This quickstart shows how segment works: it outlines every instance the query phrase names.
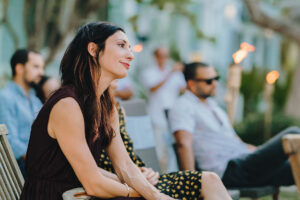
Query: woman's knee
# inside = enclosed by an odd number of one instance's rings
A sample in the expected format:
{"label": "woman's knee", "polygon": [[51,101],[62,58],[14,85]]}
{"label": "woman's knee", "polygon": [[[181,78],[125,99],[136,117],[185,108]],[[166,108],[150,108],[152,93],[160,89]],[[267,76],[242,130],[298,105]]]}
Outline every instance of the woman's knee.
{"label": "woman's knee", "polygon": [[211,185],[218,184],[222,183],[221,179],[216,173],[212,172],[203,172],[202,175],[202,183]]}
{"label": "woman's knee", "polygon": [[210,172],[203,172],[202,175],[202,195],[204,198],[205,199],[225,199],[227,200],[232,199],[226,190],[225,186],[223,184],[221,179],[216,173]]}

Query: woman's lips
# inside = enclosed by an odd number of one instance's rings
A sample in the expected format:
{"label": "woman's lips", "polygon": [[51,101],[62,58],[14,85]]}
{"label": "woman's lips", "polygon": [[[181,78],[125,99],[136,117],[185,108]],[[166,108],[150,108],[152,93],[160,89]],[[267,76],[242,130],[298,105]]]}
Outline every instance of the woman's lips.
{"label": "woman's lips", "polygon": [[130,64],[128,63],[121,62],[119,63],[123,64],[123,66],[127,69],[131,68],[130,67]]}

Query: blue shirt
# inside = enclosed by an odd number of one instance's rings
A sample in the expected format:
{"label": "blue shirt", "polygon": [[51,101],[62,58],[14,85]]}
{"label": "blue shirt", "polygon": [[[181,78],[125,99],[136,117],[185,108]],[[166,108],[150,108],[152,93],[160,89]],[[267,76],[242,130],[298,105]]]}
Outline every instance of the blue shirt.
{"label": "blue shirt", "polygon": [[209,98],[204,103],[190,91],[186,91],[176,102],[170,112],[170,121],[172,132],[181,130],[189,132],[193,135],[193,148],[195,159],[199,168],[206,171],[212,171],[216,173],[221,177],[222,177],[229,161],[242,155],[249,153],[249,151],[246,144],[239,139],[231,125],[227,114],[221,109],[213,99]]}
{"label": "blue shirt", "polygon": [[5,88],[0,91],[0,123],[6,125],[8,129],[8,136],[7,136],[15,156],[17,160],[26,153],[30,135],[31,126],[42,105],[39,99],[37,98],[33,89],[30,89],[27,97],[26,92],[18,85],[14,81],[10,81]]}

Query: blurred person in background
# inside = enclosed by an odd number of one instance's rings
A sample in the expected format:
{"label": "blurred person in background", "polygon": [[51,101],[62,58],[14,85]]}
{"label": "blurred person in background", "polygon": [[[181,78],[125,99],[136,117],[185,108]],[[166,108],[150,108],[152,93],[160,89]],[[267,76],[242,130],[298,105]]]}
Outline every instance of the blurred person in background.
{"label": "blurred person in background", "polygon": [[128,100],[133,97],[134,93],[134,89],[133,85],[128,76],[122,79],[119,79],[118,84],[116,85],[118,85],[114,92],[115,97],[118,99],[124,100]]}
{"label": "blurred person in background", "polygon": [[186,86],[182,72],[184,66],[180,63],[175,63],[172,69],[168,64],[169,58],[169,52],[167,48],[163,47],[158,47],[154,52],[154,57],[157,64],[147,69],[142,73],[142,82],[149,91],[149,105],[148,110],[152,121],[155,137],[160,165],[163,172],[169,172],[177,170],[177,164],[176,157],[174,151],[172,147],[173,139],[170,133],[166,116],[168,111],[173,105],[176,99],[177,99],[181,92],[183,92]]}
{"label": "blurred person in background", "polygon": [[58,89],[60,88],[60,82],[56,79],[55,78],[44,75],[41,79],[39,83],[38,84],[34,84],[33,88],[35,89],[37,97],[41,100],[42,103],[45,103],[48,98]]}
{"label": "blurred person in background", "polygon": [[31,126],[42,105],[35,92],[32,86],[40,81],[42,76],[44,73],[44,61],[41,55],[37,52],[25,49],[20,49],[14,53],[11,59],[12,79],[0,92],[0,123],[5,124],[9,130],[8,139],[13,151],[22,172],[25,178],[24,162],[26,157],[26,152],[30,135]]}

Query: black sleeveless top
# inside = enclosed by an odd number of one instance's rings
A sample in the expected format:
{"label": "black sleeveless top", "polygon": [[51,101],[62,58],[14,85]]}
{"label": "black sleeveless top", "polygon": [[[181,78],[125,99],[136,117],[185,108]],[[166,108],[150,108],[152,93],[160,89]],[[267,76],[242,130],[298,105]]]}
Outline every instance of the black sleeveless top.
{"label": "black sleeveless top", "polygon": [[80,104],[78,97],[75,92],[75,89],[71,86],[64,86],[53,94],[50,98],[44,105],[40,111],[32,126],[30,139],[26,157],[26,169],[27,177],[21,196],[21,200],[57,200],[62,199],[62,193],[70,189],[78,187],[82,187],[73,170],[60,148],[56,139],[51,138],[48,133],[47,129],[50,112],[55,104],[60,100],[67,97],[73,98]]}

